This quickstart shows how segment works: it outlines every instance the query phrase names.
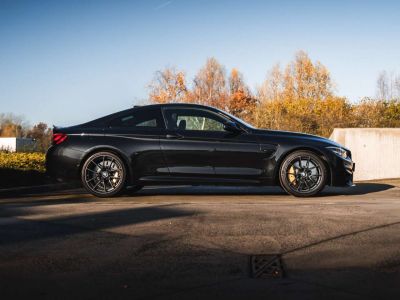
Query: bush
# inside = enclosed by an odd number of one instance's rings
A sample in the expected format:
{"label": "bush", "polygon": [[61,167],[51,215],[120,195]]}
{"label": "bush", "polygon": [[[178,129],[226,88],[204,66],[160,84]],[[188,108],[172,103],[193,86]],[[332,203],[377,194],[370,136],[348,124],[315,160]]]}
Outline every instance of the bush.
{"label": "bush", "polygon": [[45,171],[45,153],[14,153],[0,152],[0,169],[11,169],[23,171],[36,171],[44,173]]}
{"label": "bush", "polygon": [[2,179],[0,182],[0,189],[5,188],[39,185],[51,183],[53,181],[46,177],[45,172],[45,153],[18,153],[0,152],[0,178]]}
{"label": "bush", "polygon": [[328,97],[324,100],[306,99],[280,99],[264,101],[257,106],[254,113],[255,119],[253,123],[256,127],[279,130],[297,131],[329,137],[334,127],[346,127],[350,126],[351,105],[344,98],[334,97]]}
{"label": "bush", "polygon": [[330,96],[325,99],[292,99],[280,98],[272,100],[266,100],[260,103],[255,109],[254,114],[255,118],[253,124],[257,127],[262,128],[303,132],[322,136],[329,137],[334,128],[341,128],[364,127],[368,128],[381,127],[400,127],[400,100],[388,100],[365,99],[356,103],[351,103],[344,98]]}

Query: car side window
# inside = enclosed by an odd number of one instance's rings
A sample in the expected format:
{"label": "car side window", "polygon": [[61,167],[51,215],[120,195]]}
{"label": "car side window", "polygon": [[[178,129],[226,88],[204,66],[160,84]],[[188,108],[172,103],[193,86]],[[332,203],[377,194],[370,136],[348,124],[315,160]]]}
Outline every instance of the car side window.
{"label": "car side window", "polygon": [[224,123],[226,120],[214,113],[199,109],[177,109],[172,108],[168,109],[165,109],[164,112],[167,124],[167,128],[171,130],[179,130],[202,131],[224,131]]}
{"label": "car side window", "polygon": [[116,118],[112,120],[108,125],[112,128],[126,128],[147,129],[154,129],[158,128],[159,129],[164,127],[161,112],[159,109],[155,110],[147,110],[141,109],[139,110],[135,110],[122,116]]}

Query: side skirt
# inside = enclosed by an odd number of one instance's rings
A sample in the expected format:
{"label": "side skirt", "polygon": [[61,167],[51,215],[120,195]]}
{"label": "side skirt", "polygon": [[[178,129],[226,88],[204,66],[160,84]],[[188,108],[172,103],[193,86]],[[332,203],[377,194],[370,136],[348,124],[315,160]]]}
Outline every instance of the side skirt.
{"label": "side skirt", "polygon": [[270,185],[274,185],[273,180],[269,180],[268,178],[264,178],[259,180],[251,179],[244,179],[222,178],[210,177],[206,178],[192,177],[186,177],[164,176],[145,176],[147,177],[142,177],[135,183],[142,185],[168,185],[173,184],[196,185],[238,185],[249,186]]}

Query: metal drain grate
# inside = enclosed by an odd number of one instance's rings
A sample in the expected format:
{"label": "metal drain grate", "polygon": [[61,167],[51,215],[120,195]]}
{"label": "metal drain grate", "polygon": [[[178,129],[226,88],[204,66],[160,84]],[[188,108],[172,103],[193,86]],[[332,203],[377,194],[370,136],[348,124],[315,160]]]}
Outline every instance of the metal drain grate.
{"label": "metal drain grate", "polygon": [[250,276],[253,278],[283,278],[284,274],[281,257],[280,255],[251,255],[250,258]]}

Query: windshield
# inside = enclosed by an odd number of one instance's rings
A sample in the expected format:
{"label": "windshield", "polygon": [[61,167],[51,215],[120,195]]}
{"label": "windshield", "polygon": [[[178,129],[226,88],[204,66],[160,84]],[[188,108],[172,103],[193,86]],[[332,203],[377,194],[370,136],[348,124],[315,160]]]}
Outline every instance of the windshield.
{"label": "windshield", "polygon": [[219,109],[218,110],[219,112],[227,116],[241,124],[244,125],[244,126],[252,129],[256,129],[255,127],[239,118],[234,116],[234,115],[231,114],[226,112]]}

